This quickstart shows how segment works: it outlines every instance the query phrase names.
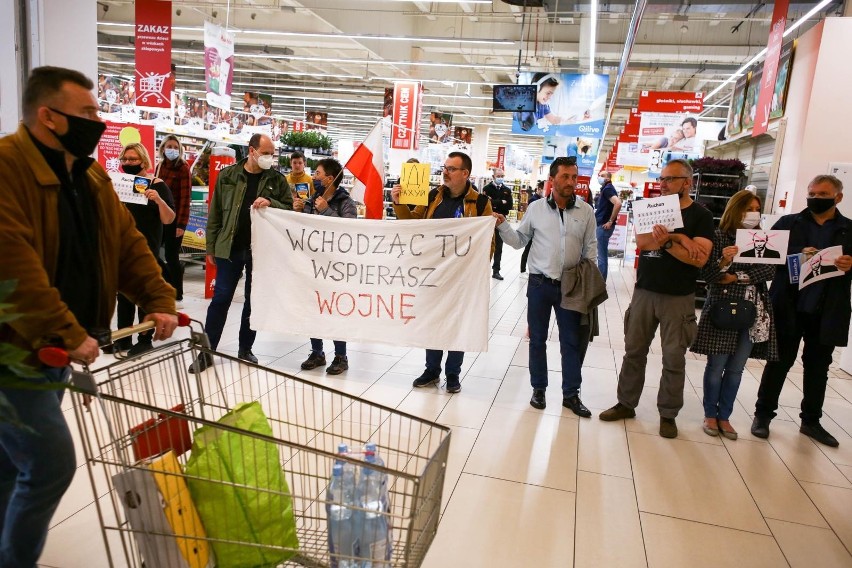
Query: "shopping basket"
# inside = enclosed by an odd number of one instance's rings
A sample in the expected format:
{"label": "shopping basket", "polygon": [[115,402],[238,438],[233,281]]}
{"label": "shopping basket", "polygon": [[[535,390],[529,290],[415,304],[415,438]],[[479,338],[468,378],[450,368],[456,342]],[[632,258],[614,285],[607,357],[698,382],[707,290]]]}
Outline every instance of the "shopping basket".
{"label": "shopping basket", "polygon": [[[369,465],[387,476],[390,506],[387,515],[392,534],[391,561],[372,566],[420,567],[437,530],[450,438],[449,428],[281,372],[211,351],[200,322],[193,322],[190,338],[171,342],[139,356],[128,358],[97,370],[75,369],[72,375],[74,407],[110,566],[159,568],[194,565],[183,561],[152,561],[144,543],[176,537],[180,549],[204,549],[222,544],[242,546],[250,553],[262,547],[264,553],[279,553],[271,566],[304,566],[320,568],[334,565],[328,551],[326,515],[326,491],[334,462],[338,459],[364,467],[358,457],[337,455],[340,442],[358,450],[370,441],[376,443],[385,466]],[[152,460],[175,455],[179,466],[158,466],[159,483],[171,476],[176,484],[193,452],[187,437],[202,427],[236,436],[248,448],[259,443],[273,446],[288,489],[277,496],[272,489],[240,486],[244,500],[280,498],[291,504],[299,546],[216,539],[202,530],[173,531],[139,527],[127,502],[138,504],[144,499],[127,488],[128,476],[150,471]],[[272,434],[262,434],[219,423],[220,419],[241,403],[258,401],[270,424]],[[200,373],[188,373],[188,367],[202,353],[214,356],[215,365]]]}

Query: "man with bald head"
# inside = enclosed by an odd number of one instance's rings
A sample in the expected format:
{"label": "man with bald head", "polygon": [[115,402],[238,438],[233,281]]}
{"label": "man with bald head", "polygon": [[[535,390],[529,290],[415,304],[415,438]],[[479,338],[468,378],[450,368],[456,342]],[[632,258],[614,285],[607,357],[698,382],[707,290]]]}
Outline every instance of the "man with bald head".
{"label": "man with bald head", "polygon": [[[493,212],[506,216],[513,207],[512,191],[504,183],[504,171],[497,167],[494,171],[493,181],[484,187],[483,191],[491,200],[492,208]],[[498,231],[495,230],[495,247],[492,270],[492,278],[499,280],[504,280],[500,273],[503,241]]]}
{"label": "man with bald head", "polygon": [[[250,328],[252,266],[250,209],[270,207],[293,210],[293,197],[285,176],[273,169],[275,148],[270,136],[255,133],[250,139],[248,157],[220,171],[210,204],[207,227],[206,246],[208,258],[217,268],[214,294],[208,309],[205,327],[212,349],[216,349],[220,340],[231,302],[244,269],[246,274],[244,303],[239,334],[238,358],[257,364],[258,360],[251,351],[257,333]],[[202,353],[189,368],[189,372],[201,372],[213,364],[212,356]]]}

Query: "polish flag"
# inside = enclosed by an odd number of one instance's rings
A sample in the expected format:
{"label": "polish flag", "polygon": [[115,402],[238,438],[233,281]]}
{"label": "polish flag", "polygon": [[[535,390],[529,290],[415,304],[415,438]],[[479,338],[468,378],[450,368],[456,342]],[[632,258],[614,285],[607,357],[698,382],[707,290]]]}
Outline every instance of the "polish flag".
{"label": "polish flag", "polygon": [[366,205],[366,219],[382,219],[384,210],[384,165],[382,131],[382,122],[378,121],[372,129],[362,144],[357,147],[345,166],[354,176],[356,180],[351,194],[352,198]]}

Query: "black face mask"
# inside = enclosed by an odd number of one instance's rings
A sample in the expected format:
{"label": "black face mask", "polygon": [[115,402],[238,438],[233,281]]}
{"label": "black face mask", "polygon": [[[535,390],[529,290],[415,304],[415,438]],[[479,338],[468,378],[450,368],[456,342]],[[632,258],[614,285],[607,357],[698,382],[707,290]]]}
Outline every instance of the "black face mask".
{"label": "black face mask", "polygon": [[124,173],[133,175],[137,175],[143,171],[143,168],[141,164],[134,164],[136,165],[129,164],[125,164],[121,166]]}
{"label": "black face mask", "polygon": [[807,208],[814,214],[821,214],[826,212],[832,208],[835,204],[835,198],[807,198]]}
{"label": "black face mask", "polygon": [[92,120],[64,113],[55,109],[48,107],[52,111],[62,115],[67,118],[68,126],[68,131],[64,134],[60,135],[54,131],[52,131],[54,135],[64,147],[66,151],[78,158],[84,158],[90,156],[94,151],[100,139],[106,128],[106,124],[96,120]]}

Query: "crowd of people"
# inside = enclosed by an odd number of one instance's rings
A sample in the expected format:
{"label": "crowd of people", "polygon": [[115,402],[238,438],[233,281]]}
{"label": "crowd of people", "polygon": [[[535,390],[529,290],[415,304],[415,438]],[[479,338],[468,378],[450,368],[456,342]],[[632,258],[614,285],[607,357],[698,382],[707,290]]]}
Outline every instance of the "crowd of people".
{"label": "crowd of people", "polygon": [[[26,352],[38,383],[66,383],[71,369],[42,367],[34,355],[42,346],[64,346],[74,361],[92,364],[100,353],[96,330],[108,329],[117,303],[119,325],[129,325],[136,318],[154,323],[153,331],[113,348],[143,354],[155,340],[169,339],[177,324],[176,303],[182,299],[182,275],[177,250],[188,221],[190,181],[179,139],[168,135],[159,147],[156,169],[143,145],[127,144],[120,156],[123,172],[144,178],[147,205],[122,205],[104,169],[90,157],[104,131],[91,80],[74,70],[43,66],[32,71],[23,93],[23,120],[17,132],[0,140],[0,238],[5,258],[0,267],[0,281],[18,281],[7,300],[22,317],[0,323],[0,340]],[[672,230],[657,224],[651,233],[636,235],[639,252],[636,286],[624,316],[625,354],[618,377],[617,404],[599,414],[604,422],[634,418],[644,387],[649,350],[659,327],[663,366],[657,398],[661,437],[678,437],[676,418],[683,405],[686,351],[705,354],[703,431],[710,435],[738,438],[730,419],[747,358],[766,359],[750,432],[768,438],[784,382],[804,342],[801,432],[827,446],[839,444],[820,424],[833,348],[846,345],[851,312],[852,229],[837,207],[843,197],[841,181],[825,174],[810,181],[805,211],[783,216],[772,228],[791,232],[787,254],[812,254],[831,245],[844,247],[833,266],[843,277],[821,280],[801,290],[790,282],[787,266],[736,262],[735,231],[758,226],[762,204],[754,192],[742,190],[731,199],[717,229],[710,212],[689,197],[694,173],[686,160],[670,160],[659,177],[662,195],[678,195],[684,227]],[[429,193],[427,204],[412,208],[399,203],[400,186],[392,188],[393,209],[399,219],[442,219],[494,216],[492,276],[500,281],[502,244],[523,250],[521,272],[530,271],[526,290],[531,407],[545,409],[548,383],[547,342],[551,313],[555,314],[561,353],[562,405],[584,419],[593,415],[582,401],[582,367],[590,338],[597,332],[597,308],[607,300],[606,244],[621,206],[608,174],[600,175],[601,190],[594,207],[576,196],[577,157],[557,157],[548,170],[549,196],[539,190],[516,228],[505,221],[513,202],[499,169],[481,193],[470,184],[473,165],[467,153],[451,152],[442,167],[442,185]],[[275,169],[275,145],[269,135],[257,134],[250,139],[247,157],[220,172],[210,205],[207,227],[207,255],[217,272],[214,294],[207,311],[206,328],[213,351],[218,347],[237,285],[244,279],[245,299],[241,315],[238,358],[256,364],[252,349],[257,333],[250,327],[252,268],[250,209],[269,207],[328,217],[356,218],[356,204],[340,184],[344,168],[332,158],[321,160],[309,177],[301,153],[291,155],[292,172],[286,177]],[[26,428],[0,421],[0,566],[33,566],[44,545],[49,522],[76,469],[73,441],[60,406],[63,389],[21,390],[3,384],[0,389]],[[424,371],[412,384],[418,388],[439,386],[443,370],[448,393],[460,393],[463,352],[426,349]],[[717,301],[748,300],[757,307],[754,321],[739,329],[719,328],[709,315]],[[333,359],[325,372],[335,376],[349,369],[345,342],[336,339]],[[327,364],[322,338],[310,338],[311,350],[301,369],[313,369]],[[710,285],[700,320],[695,311],[695,282],[699,276]],[[189,366],[192,373],[202,373],[215,362],[206,352]],[[17,369],[0,367],[4,378]]]}

